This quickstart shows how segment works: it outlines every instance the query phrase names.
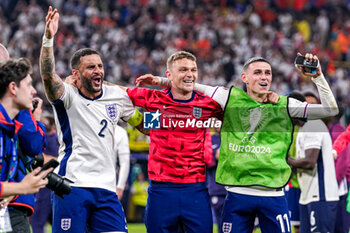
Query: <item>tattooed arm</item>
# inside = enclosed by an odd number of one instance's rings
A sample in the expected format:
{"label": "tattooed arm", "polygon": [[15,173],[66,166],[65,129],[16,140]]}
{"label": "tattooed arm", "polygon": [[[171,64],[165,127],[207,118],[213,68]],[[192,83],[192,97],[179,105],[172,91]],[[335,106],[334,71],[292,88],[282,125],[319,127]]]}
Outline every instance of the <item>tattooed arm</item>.
{"label": "tattooed arm", "polygon": [[41,75],[44,85],[47,96],[50,101],[53,102],[60,98],[64,91],[64,86],[63,82],[59,76],[55,72],[55,65],[53,44],[53,40],[54,36],[57,32],[58,27],[59,15],[57,9],[53,10],[50,5],[46,20],[45,35],[44,35],[42,47],[40,57],[40,71]]}

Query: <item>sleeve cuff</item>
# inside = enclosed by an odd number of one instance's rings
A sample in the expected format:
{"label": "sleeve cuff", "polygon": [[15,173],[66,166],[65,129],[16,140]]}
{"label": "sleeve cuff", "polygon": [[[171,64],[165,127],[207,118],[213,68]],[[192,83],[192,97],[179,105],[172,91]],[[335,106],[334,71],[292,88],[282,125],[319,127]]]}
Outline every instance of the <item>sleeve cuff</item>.
{"label": "sleeve cuff", "polygon": [[311,78],[311,79],[315,84],[321,82],[325,80],[325,78],[323,74],[322,72],[322,74],[318,76],[315,78]]}

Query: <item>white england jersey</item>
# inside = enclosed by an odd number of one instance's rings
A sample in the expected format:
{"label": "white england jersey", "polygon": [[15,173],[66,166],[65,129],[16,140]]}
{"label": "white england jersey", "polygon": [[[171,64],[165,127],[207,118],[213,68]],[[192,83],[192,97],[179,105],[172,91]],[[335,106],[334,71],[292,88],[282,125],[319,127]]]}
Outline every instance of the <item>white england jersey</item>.
{"label": "white england jersey", "polygon": [[315,168],[311,170],[302,169],[298,169],[298,180],[300,185],[301,193],[299,203],[305,205],[311,202],[322,201],[338,201],[338,187],[336,179],[334,160],[332,154],[332,141],[328,130],[325,124],[320,120],[308,120],[300,129],[297,135],[296,144],[296,148],[297,158],[305,158],[305,151],[309,149],[318,149],[320,150],[317,162]]}
{"label": "white england jersey", "polygon": [[85,97],[74,87],[65,83],[65,90],[61,98],[53,103],[56,121],[58,137],[60,143],[59,158],[60,165],[55,171],[73,181],[72,186],[79,187],[103,188],[115,192],[116,190],[116,168],[115,139],[114,134],[117,123],[120,118],[126,121],[134,114],[135,109],[126,92],[121,89],[117,86],[109,86],[103,85],[101,95],[93,99]]}

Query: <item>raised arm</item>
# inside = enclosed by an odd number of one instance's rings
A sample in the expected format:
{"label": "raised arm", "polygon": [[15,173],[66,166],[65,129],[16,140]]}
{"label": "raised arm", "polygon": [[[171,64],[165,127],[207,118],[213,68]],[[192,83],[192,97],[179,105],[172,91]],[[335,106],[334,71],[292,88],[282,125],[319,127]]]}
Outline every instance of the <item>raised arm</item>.
{"label": "raised arm", "polygon": [[[309,78],[314,82],[317,87],[321,102],[321,104],[308,104],[303,108],[302,106],[291,109],[290,113],[292,117],[301,117],[311,119],[317,119],[331,116],[335,116],[339,112],[337,104],[332,92],[322,72],[321,66],[319,65],[317,70],[315,74],[305,72],[302,67],[298,67],[304,77]],[[305,54],[306,59],[315,61],[318,60],[317,56],[310,54]],[[301,55],[299,52],[298,54],[300,57]]]}
{"label": "raised arm", "polygon": [[306,117],[309,119],[317,119],[337,115],[339,111],[338,108],[336,101],[332,92],[323,74],[322,74],[316,78],[312,79],[312,81],[316,84],[320,98],[321,102],[321,104],[310,104],[307,108],[307,112]]}
{"label": "raised arm", "polygon": [[54,36],[57,32],[58,28],[59,16],[57,9],[53,10],[50,5],[46,18],[46,22],[45,33],[43,39],[42,47],[40,57],[40,71],[41,75],[44,85],[47,96],[50,101],[53,102],[60,98],[64,91],[64,86],[63,82],[59,76],[55,72],[55,65],[53,44]]}

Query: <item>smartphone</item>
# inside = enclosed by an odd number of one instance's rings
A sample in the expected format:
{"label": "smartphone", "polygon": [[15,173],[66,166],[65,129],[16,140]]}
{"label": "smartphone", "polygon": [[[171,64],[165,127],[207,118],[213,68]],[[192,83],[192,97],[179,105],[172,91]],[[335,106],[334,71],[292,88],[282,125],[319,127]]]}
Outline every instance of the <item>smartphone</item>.
{"label": "smartphone", "polygon": [[33,108],[32,113],[35,111],[38,105],[38,101],[37,100],[33,100],[32,102]]}
{"label": "smartphone", "polygon": [[318,66],[318,61],[308,60],[305,59],[305,56],[297,56],[295,60],[295,64],[299,66],[303,67],[303,68],[305,72],[315,74],[317,70]]}
{"label": "smartphone", "polygon": [[57,160],[53,159],[50,160],[50,161],[43,165],[41,171],[47,170],[48,169],[52,167],[55,168],[59,165],[59,162]]}

